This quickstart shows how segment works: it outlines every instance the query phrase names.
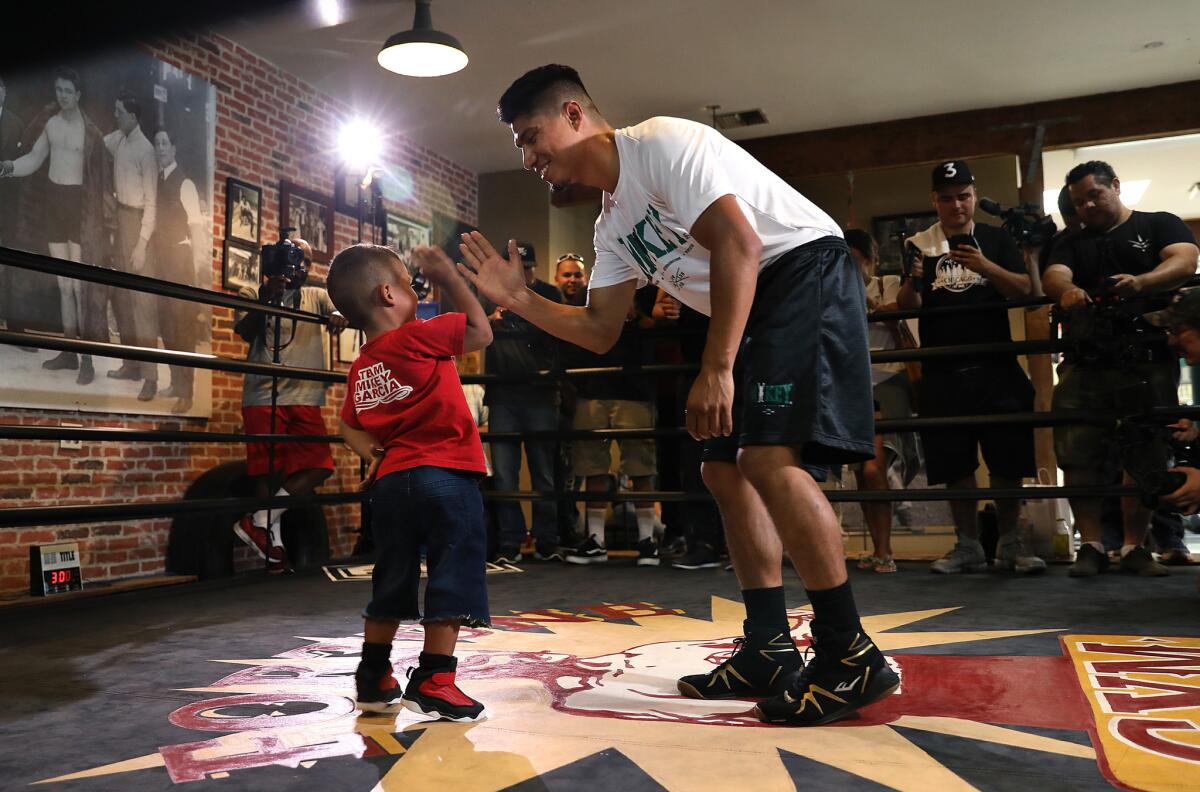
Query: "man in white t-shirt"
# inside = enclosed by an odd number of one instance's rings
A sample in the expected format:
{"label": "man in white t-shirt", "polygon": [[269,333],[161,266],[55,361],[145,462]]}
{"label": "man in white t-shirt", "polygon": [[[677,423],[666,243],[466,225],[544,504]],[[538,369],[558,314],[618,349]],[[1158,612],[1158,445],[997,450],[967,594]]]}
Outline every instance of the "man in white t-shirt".
{"label": "man in white t-shirt", "polygon": [[[705,444],[704,480],[719,503],[747,612],[741,649],[710,673],[681,677],[679,692],[697,698],[765,698],[755,710],[764,721],[811,726],[835,720],[890,693],[899,681],[862,629],[847,578],[839,524],[818,485],[830,463],[859,461],[873,457],[873,410],[862,279],[833,220],[736,145],[705,125],[661,116],[615,131],[598,111],[573,68],[550,64],[523,75],[502,95],[498,110],[523,154],[523,165],[557,190],[574,185],[600,187],[605,193],[595,232],[596,257],[585,307],[555,304],[526,290],[514,243],[508,243],[507,260],[478,232],[463,236],[464,272],[480,293],[554,335],[598,353],[608,350],[619,336],[636,289],[650,281],[711,319],[700,370],[687,400],[687,429]],[[781,571],[784,544],[806,585],[814,613],[814,658],[805,668],[788,630]]]}

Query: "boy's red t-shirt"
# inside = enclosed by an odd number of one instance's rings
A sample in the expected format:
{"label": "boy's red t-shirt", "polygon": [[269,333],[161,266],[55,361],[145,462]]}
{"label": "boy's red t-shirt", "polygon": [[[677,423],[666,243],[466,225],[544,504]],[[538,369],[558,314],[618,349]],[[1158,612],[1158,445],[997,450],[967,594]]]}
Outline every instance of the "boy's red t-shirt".
{"label": "boy's red t-shirt", "polygon": [[387,450],[376,476],[420,466],[436,466],[485,474],[486,466],[477,427],[469,411],[453,357],[462,353],[466,321],[465,313],[447,313],[428,320],[415,319],[363,345],[349,371],[347,394],[340,416],[350,427],[367,431]]}

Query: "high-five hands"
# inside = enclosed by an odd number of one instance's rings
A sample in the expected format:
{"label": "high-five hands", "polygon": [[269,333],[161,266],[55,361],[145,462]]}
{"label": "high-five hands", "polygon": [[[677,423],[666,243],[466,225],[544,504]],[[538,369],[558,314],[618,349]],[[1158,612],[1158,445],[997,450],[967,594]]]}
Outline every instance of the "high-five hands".
{"label": "high-five hands", "polygon": [[515,241],[509,240],[507,244],[507,258],[495,249],[481,233],[475,231],[463,235],[460,247],[465,262],[458,265],[460,271],[482,296],[500,307],[509,308],[526,290],[523,268]]}

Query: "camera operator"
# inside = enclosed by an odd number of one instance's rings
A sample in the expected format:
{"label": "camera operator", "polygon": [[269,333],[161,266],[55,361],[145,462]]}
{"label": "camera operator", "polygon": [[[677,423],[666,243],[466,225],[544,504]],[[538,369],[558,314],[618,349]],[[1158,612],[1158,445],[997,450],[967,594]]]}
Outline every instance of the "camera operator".
{"label": "camera operator", "polygon": [[[306,241],[298,239],[264,247],[262,261],[263,277],[259,289],[242,288],[240,296],[267,304],[278,305],[328,317],[330,333],[348,326],[345,318],[337,312],[324,287],[304,286],[312,260],[312,249]],[[327,367],[322,325],[313,322],[284,319],[277,324],[275,318],[256,311],[237,312],[235,331],[250,345],[247,361],[273,364],[278,343],[280,366],[320,369]],[[268,497],[273,483],[268,480],[269,465],[284,476],[276,496],[307,495],[333,473],[333,459],[327,443],[276,443],[272,452],[268,443],[252,442],[247,444],[247,471],[255,480],[257,497]],[[328,382],[279,378],[276,392],[274,434],[319,435],[329,434],[321,414]],[[292,571],[282,541],[280,523],[284,508],[261,509],[243,517],[234,527],[235,534],[267,561],[269,573]],[[243,384],[243,419],[247,434],[272,433],[272,377],[246,373]]]}
{"label": "camera operator", "polygon": [[[1200,290],[1188,290],[1167,309],[1148,314],[1144,317],[1153,324],[1166,330],[1169,344],[1190,365],[1200,365]],[[1177,489],[1161,498],[1161,503],[1186,515],[1194,514],[1200,510],[1200,469],[1190,464],[1172,468],[1170,472],[1181,474],[1185,477],[1184,483]],[[1177,426],[1176,439],[1192,442],[1200,437],[1200,432],[1192,421],[1183,420]]]}
{"label": "camera operator", "polygon": [[[1085,228],[1060,240],[1052,252],[1042,281],[1046,292],[1065,313],[1066,335],[1084,342],[1101,340],[1084,329],[1097,312],[1087,310],[1094,302],[1093,295],[1105,290],[1130,301],[1176,289],[1195,274],[1198,252],[1192,233],[1177,216],[1164,212],[1148,213],[1131,210],[1121,202],[1119,178],[1106,162],[1092,161],[1074,167],[1065,178],[1069,193]],[[1164,343],[1136,347],[1140,350],[1136,361],[1114,359],[1114,354],[1084,355],[1073,349],[1066,354],[1053,400],[1053,410],[1111,410],[1117,406],[1117,392],[1146,383],[1154,406],[1176,406],[1179,365]],[[1165,470],[1170,452],[1164,440],[1119,449],[1113,427],[1069,425],[1055,427],[1055,451],[1068,487],[1103,484],[1105,465],[1118,453],[1128,482],[1135,480],[1132,475]],[[1121,549],[1121,570],[1149,577],[1169,574],[1144,546],[1150,513],[1139,500],[1127,498],[1124,511],[1124,543]],[[1099,499],[1070,499],[1082,543],[1069,574],[1076,577],[1094,576],[1106,568],[1109,562],[1101,543]],[[1112,331],[1125,339],[1142,330],[1140,319],[1131,315]]]}
{"label": "camera operator", "polygon": [[[1029,295],[1030,279],[1014,239],[1002,229],[973,221],[977,196],[974,179],[966,162],[956,160],[939,164],[932,171],[932,202],[940,221],[905,241],[905,255],[910,271],[896,298],[900,308],[934,309],[945,306],[978,305],[981,310],[967,314],[922,314],[918,324],[922,348],[951,345],[1012,342],[1007,311],[987,305]],[[924,359],[918,401],[921,418],[1030,412],[1034,390],[1013,354],[998,356]],[[1033,431],[1029,427],[986,427],[922,430],[929,485],[946,484],[950,490],[977,488],[976,472],[981,447],[993,488],[1019,488],[1024,477],[1035,475]],[[933,572],[945,574],[986,569],[986,557],[980,540],[976,500],[951,500],[950,505],[957,533],[956,546],[930,566]],[[1020,511],[1019,500],[997,501],[1000,536],[996,554],[997,566],[1025,574],[1043,572],[1046,563],[1024,550],[1017,529]]]}

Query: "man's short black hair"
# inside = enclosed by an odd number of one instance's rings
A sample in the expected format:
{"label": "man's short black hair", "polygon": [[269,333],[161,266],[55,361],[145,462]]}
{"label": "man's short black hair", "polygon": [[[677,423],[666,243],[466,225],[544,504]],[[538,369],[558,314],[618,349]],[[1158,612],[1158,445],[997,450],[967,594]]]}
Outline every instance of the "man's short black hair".
{"label": "man's short black hair", "polygon": [[1110,186],[1117,176],[1113,168],[1105,161],[1093,160],[1078,165],[1071,169],[1065,178],[1065,184],[1069,186],[1077,183],[1092,174],[1096,183]]}
{"label": "man's short black hair", "polygon": [[159,126],[150,138],[152,142],[160,133],[166,135],[169,142],[173,147],[175,144],[174,137],[170,129],[164,126]]}
{"label": "man's short black hair", "polygon": [[1057,200],[1057,206],[1060,214],[1065,221],[1076,217],[1077,213],[1074,203],[1071,197],[1067,186],[1063,186],[1060,190]]}
{"label": "man's short black hair", "polygon": [[142,120],[141,113],[141,106],[135,94],[129,90],[123,90],[118,93],[117,99],[121,104],[125,111],[135,117],[140,125]]}
{"label": "man's short black hair", "polygon": [[568,97],[575,98],[587,107],[594,110],[595,106],[586,90],[578,73],[574,68],[559,64],[549,64],[529,71],[513,82],[500,98],[497,109],[501,123],[510,124],[518,117],[534,114],[552,104]]}
{"label": "man's short black hair", "polygon": [[61,80],[70,81],[76,91],[82,91],[81,79],[77,71],[69,67],[61,66],[55,69],[55,81]]}

